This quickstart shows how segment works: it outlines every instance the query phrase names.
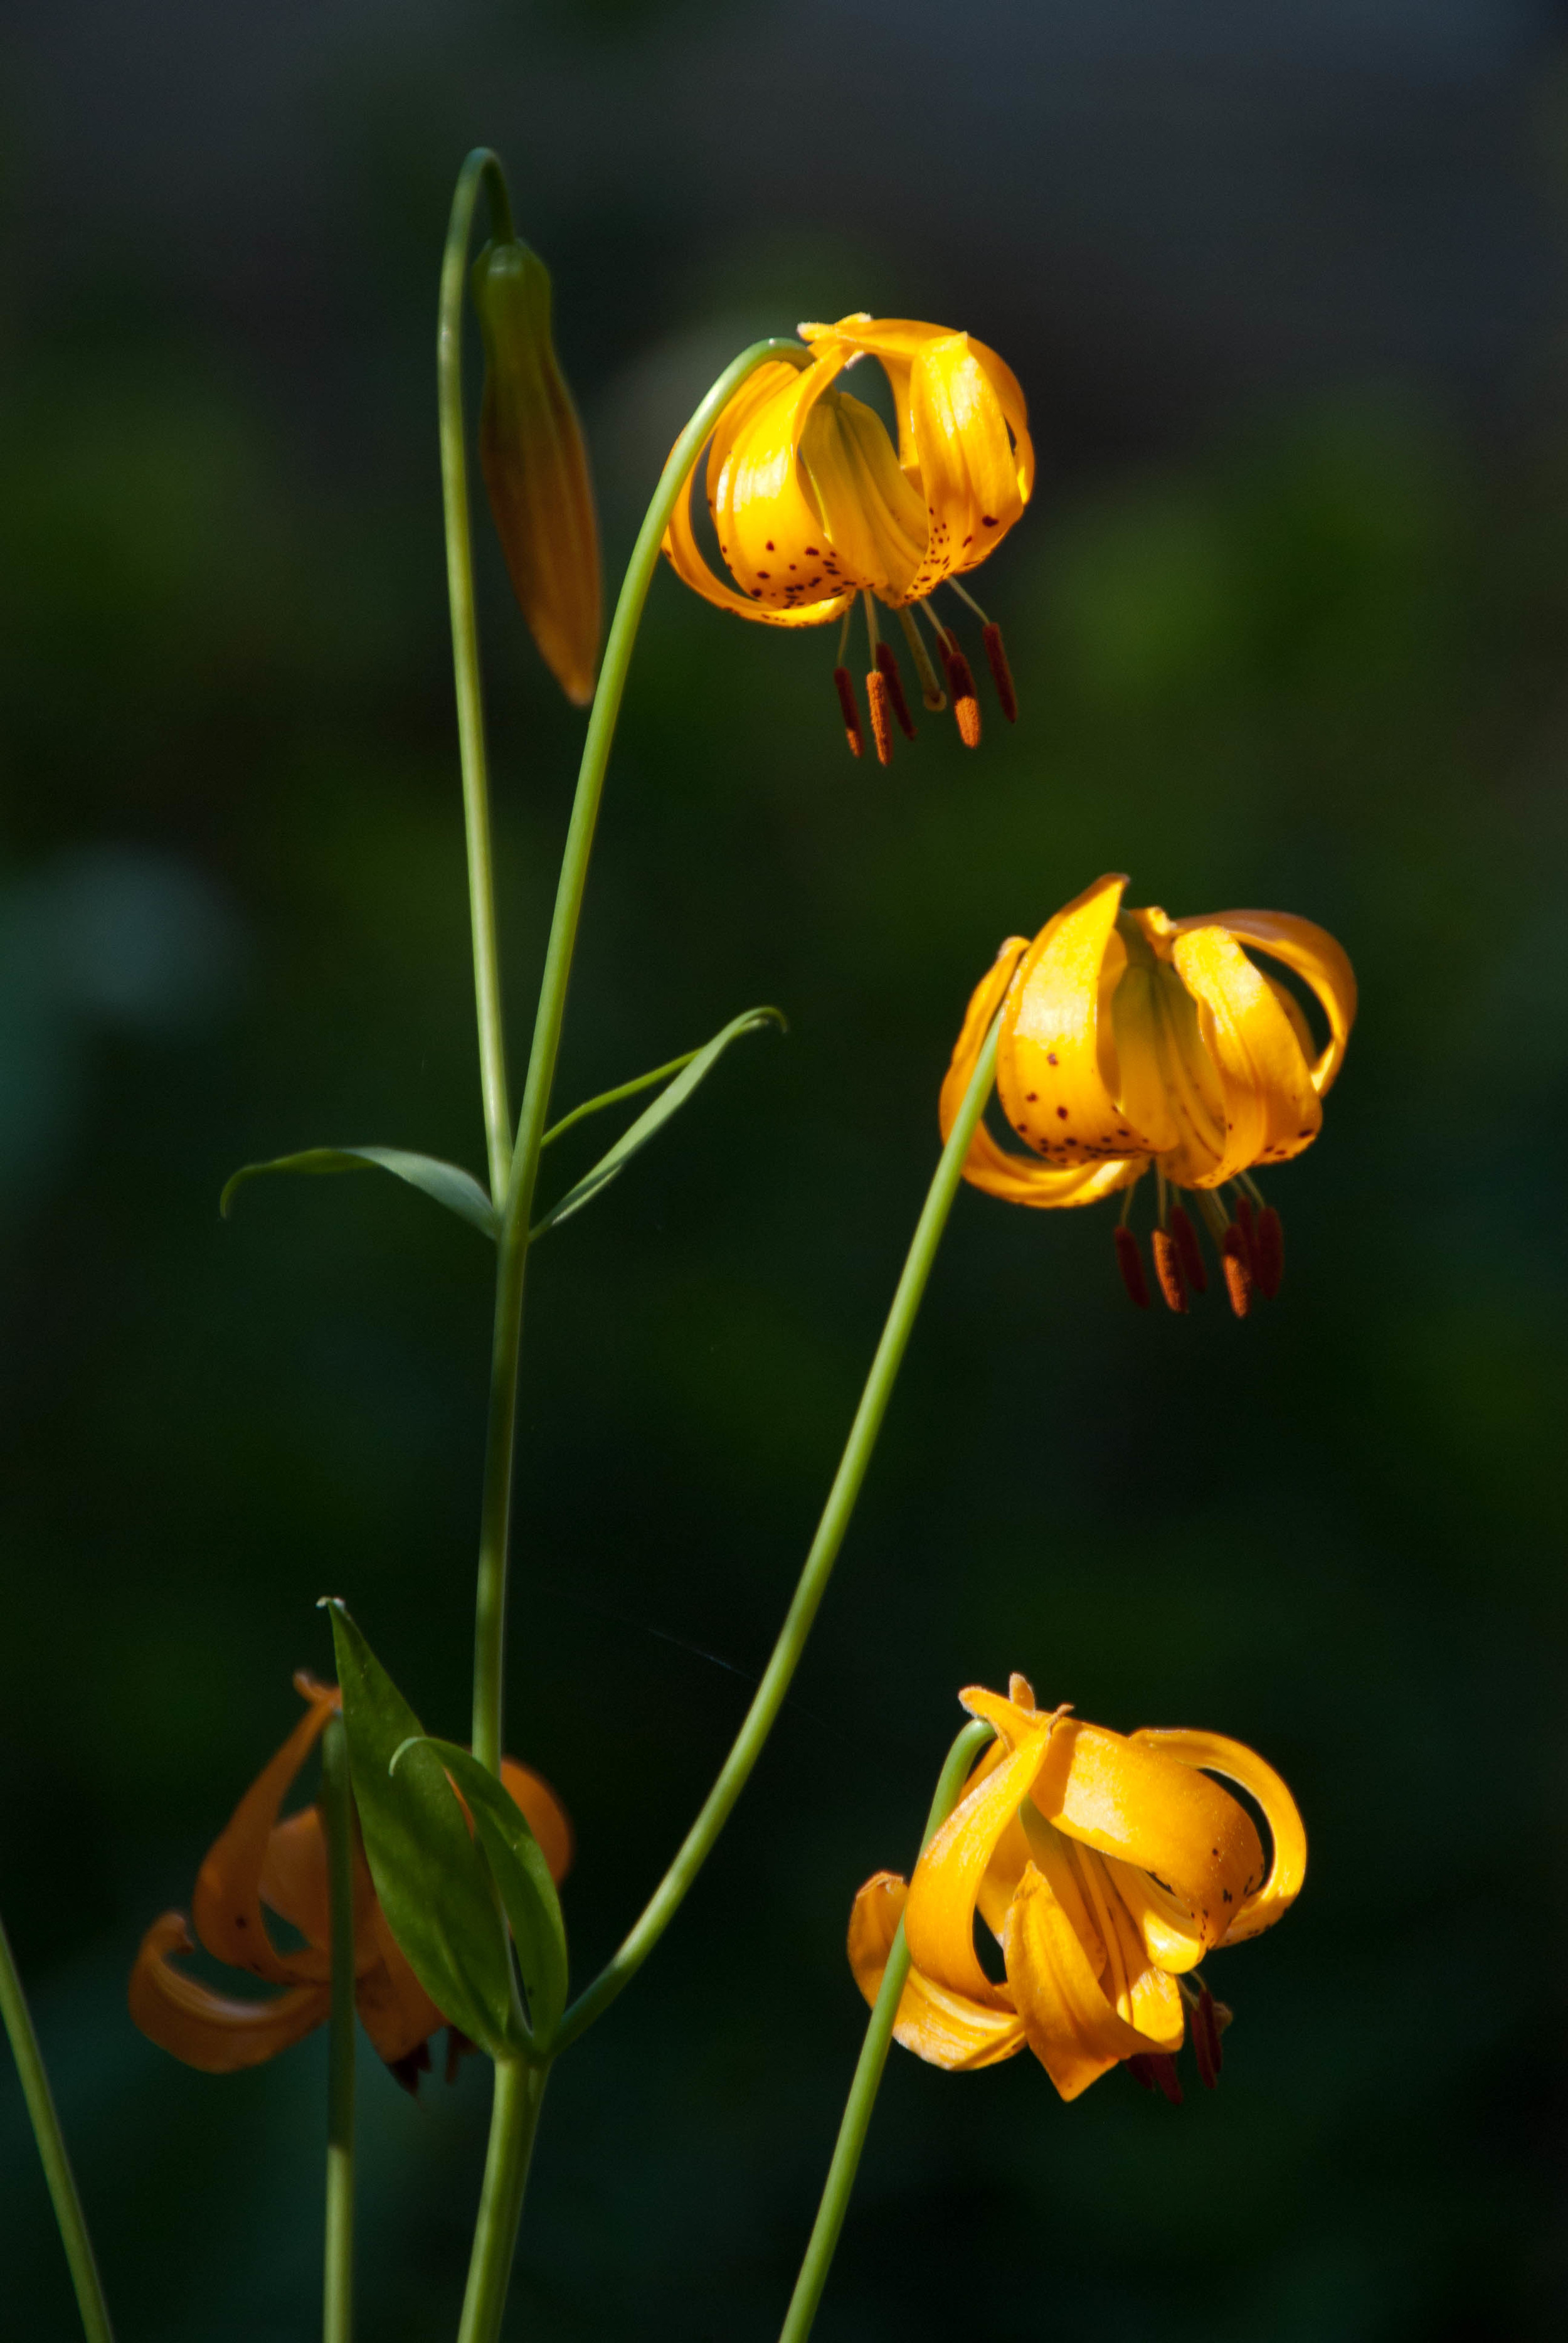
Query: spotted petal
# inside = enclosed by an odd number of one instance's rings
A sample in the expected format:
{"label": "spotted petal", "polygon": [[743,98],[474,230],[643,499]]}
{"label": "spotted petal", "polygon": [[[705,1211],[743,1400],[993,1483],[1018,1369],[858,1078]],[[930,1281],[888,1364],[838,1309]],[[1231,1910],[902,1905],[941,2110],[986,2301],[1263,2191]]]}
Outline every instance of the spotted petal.
{"label": "spotted petal", "polygon": [[1119,873],[1103,877],[1049,920],[1024,952],[1004,1009],[998,1058],[998,1094],[1009,1123],[1031,1148],[1060,1167],[1097,1167],[1107,1174],[1096,1195],[1123,1184],[1142,1167],[1123,1159],[1151,1152],[1149,1140],[1119,1104],[1111,998],[1126,960],[1114,927],[1126,880]]}
{"label": "spotted petal", "polygon": [[1221,1941],[1231,1945],[1258,1934],[1274,1924],[1292,1905],[1304,1882],[1307,1853],[1304,1825],[1295,1801],[1282,1776],[1251,1748],[1224,1735],[1196,1731],[1146,1729],[1132,1735],[1132,1740],[1183,1765],[1221,1774],[1248,1791],[1261,1807],[1272,1843],[1272,1860],[1261,1885],[1241,1900]]}
{"label": "spotted petal", "polygon": [[[1091,1202],[1135,1179],[1142,1167],[1136,1162],[1092,1163],[1061,1169],[1010,1153],[996,1141],[982,1121],[977,1128],[963,1170],[969,1183],[1004,1200],[1042,1208],[1063,1207]],[[1030,943],[1027,939],[1014,937],[1003,942],[994,964],[971,996],[939,1100],[939,1121],[944,1141],[952,1128],[991,1021]]]}
{"label": "spotted petal", "polygon": [[1262,1848],[1251,1817],[1234,1798],[1165,1749],[1064,1717],[1046,1747],[1030,1793],[1036,1809],[1067,1836],[1156,1876],[1188,1907],[1202,1946],[1211,1949],[1226,1935],[1231,1916],[1263,1879]]}

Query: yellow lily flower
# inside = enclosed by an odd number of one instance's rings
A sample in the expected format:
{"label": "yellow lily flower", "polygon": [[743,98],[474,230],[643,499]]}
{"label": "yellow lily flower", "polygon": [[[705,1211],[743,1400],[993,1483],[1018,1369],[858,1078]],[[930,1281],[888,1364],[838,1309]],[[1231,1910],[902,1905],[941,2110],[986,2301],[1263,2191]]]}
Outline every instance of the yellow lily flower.
{"label": "yellow lily flower", "polygon": [[[703,459],[692,469],[663,542],[676,573],[715,606],[767,624],[796,628],[844,620],[835,679],[849,748],[859,757],[864,745],[845,652],[856,594],[864,601],[871,659],[866,688],[879,761],[891,760],[893,719],[910,739],[915,735],[893,648],[878,634],[877,602],[898,613],[929,709],[940,712],[946,700],[910,613],[946,582],[981,618],[983,643],[1004,715],[1016,721],[1016,699],[1000,634],[957,580],[982,562],[1021,514],[1033,488],[1034,459],[1022,391],[998,354],[969,335],[933,325],[856,313],[833,324],[802,324],[798,330],[810,355],[799,365],[776,360],[759,367],[723,409],[707,447],[707,505],[733,586],[718,576],[699,546],[691,509]],[[926,608],[965,745],[978,746],[981,722],[971,674],[954,632]],[[889,377],[898,417],[897,449],[877,413],[837,386],[839,376],[863,357],[876,358]]]}
{"label": "yellow lily flower", "polygon": [[[1173,2057],[1184,2039],[1189,2008],[1201,2079],[1211,2087],[1220,2067],[1220,2033],[1231,2018],[1197,1975],[1207,1954],[1259,1934],[1288,1910],[1304,1881],[1307,1845],[1300,1815],[1282,1779],[1255,1753],[1221,1735],[1145,1729],[1126,1736],[1038,1707],[1027,1679],[1013,1675],[1008,1698],[974,1686],[960,1694],[964,1707],[993,1726],[997,1738],[978,1762],[960,1802],[919,1860],[911,1884],[885,1871],[869,1880],[856,1896],[849,1933],[849,1961],[863,1995],[875,2001],[900,1917],[912,1962],[893,2030],[920,2057],[950,2070],[976,2070],[1031,2048],[1066,2101],[1120,2063],[1179,2101]],[[1001,1947],[1005,1983],[989,1976],[974,1949],[976,1910]],[[1211,1775],[1238,1782],[1261,1806],[1273,1843],[1268,1863],[1251,1816]]]}
{"label": "yellow lily flower", "polygon": [[[990,1194],[1038,1208],[1081,1205],[1128,1190],[1115,1246],[1127,1289],[1141,1308],[1150,1303],[1140,1253],[1128,1218],[1132,1189],[1152,1164],[1160,1195],[1152,1249],[1159,1286],[1170,1308],[1182,1312],[1207,1280],[1194,1224],[1167,1189],[1192,1190],[1217,1246],[1232,1308],[1244,1316],[1253,1292],[1272,1298],[1283,1274],[1282,1227],[1250,1173],[1302,1152],[1322,1127],[1322,1100],[1340,1071],[1357,1005],[1354,973],[1342,946],[1320,926],[1286,913],[1242,910],[1171,920],[1161,909],[1122,910],[1123,875],[1108,874],[1060,911],[1033,938],[1010,937],[972,996],[940,1094],[939,1115],[944,1139],[957,1114],[986,1035],[1000,1007],[996,1093],[1009,1123],[1040,1161],[1004,1150],[981,1125],[970,1150],[964,1177]],[[1276,961],[1307,984],[1323,1011],[1330,1038],[1319,1050],[1297,999],[1254,955]],[[1233,1221],[1220,1192],[1229,1185],[1237,1192]]]}
{"label": "yellow lily flower", "polygon": [[[301,1673],[294,1680],[308,1711],[248,1790],[200,1867],[192,1905],[196,1937],[213,1957],[286,1990],[266,2000],[237,1999],[216,1992],[176,1966],[174,1956],[194,1950],[185,1915],[171,1911],[152,1923],[138,1951],[129,1984],[130,2014],[145,2035],[186,2064],[213,2074],[236,2071],[264,2062],[323,2024],[330,2014],[331,1934],[327,1846],[320,1812],[313,1805],[279,1821],[281,1803],[329,1717],[341,1707],[339,1692]],[[411,2091],[430,2064],[428,2038],[448,2021],[423,1989],[391,1933],[357,1838],[354,1853],[356,2004],[367,2031],[393,2074]],[[573,1835],[563,1807],[542,1778],[508,1758],[501,1780],[527,1818],[558,1883],[570,1865]],[[297,1931],[305,1942],[297,1951],[280,1954],[268,1933],[264,1906]],[[465,2039],[451,2030],[448,2075]]]}

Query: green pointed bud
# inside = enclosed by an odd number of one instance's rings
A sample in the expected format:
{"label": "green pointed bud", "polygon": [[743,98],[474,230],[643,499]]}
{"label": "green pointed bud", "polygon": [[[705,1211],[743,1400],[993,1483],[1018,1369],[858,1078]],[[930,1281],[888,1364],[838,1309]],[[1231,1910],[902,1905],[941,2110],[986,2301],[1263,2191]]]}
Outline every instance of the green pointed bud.
{"label": "green pointed bud", "polygon": [[514,590],[536,645],[568,699],[579,707],[592,700],[600,639],[601,607],[597,520],[586,448],[573,401],[557,361],[551,333],[552,283],[544,263],[520,240],[487,243],[474,263],[470,283],[483,336],[486,365],[479,437],[481,468]]}

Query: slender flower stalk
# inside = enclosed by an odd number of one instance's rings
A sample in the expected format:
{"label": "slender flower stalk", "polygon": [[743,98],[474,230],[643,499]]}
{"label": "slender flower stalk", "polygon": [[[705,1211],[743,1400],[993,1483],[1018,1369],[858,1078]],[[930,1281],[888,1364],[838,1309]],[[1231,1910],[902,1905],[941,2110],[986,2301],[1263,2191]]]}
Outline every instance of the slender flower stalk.
{"label": "slender flower stalk", "polygon": [[495,907],[487,754],[475,602],[470,512],[463,412],[462,335],[467,253],[477,196],[482,184],[497,236],[511,238],[513,226],[506,184],[498,159],[489,149],[477,148],[465,159],[455,191],[441,273],[437,339],[438,411],[447,556],[463,793],[481,1078],[492,1200],[499,1209],[508,1181],[511,1129]]}
{"label": "slender flower stalk", "polygon": [[[815,2222],[780,2334],[780,2343],[806,2343],[819,2304],[844,2220],[892,2037],[893,2027],[910,1962],[900,1922],[867,2028]],[[939,1778],[920,1848],[922,1854],[954,1807],[973,1762],[992,1736],[990,1725],[976,1721],[956,1736]]]}
{"label": "slender flower stalk", "polygon": [[839,1467],[791,1604],[760,1684],[709,1795],[652,1898],[605,1969],[564,2016],[557,2041],[558,2051],[581,2034],[621,1992],[658,1943],[699,1871],[750,1775],[785,1698],[848,1528],[871,1459],[953,1200],[961,1182],[964,1159],[992,1086],[997,1036],[994,1029],[981,1046],[970,1082],[930,1185]]}
{"label": "slender flower stalk", "polygon": [[[519,1122],[500,1203],[491,1374],[477,1580],[472,1748],[480,1762],[498,1773],[502,1748],[506,1611],[524,1285],[531,1210],[560,1041],[571,964],[608,758],[641,613],[672,509],[715,420],[732,394],[756,368],[787,352],[800,358],[797,345],[765,339],[746,350],[724,371],[701,402],[668,458],[625,573],[595,692],[558,886]],[[504,2064],[498,2066],[479,2221],[475,2230],[460,2343],[492,2343],[504,2306],[545,2068]],[[467,563],[453,586],[456,640],[459,595],[472,589]],[[470,878],[488,887],[488,860],[476,862],[470,825]],[[476,176],[491,158],[477,156],[464,166]],[[449,531],[454,474],[446,470]],[[487,1072],[487,1121],[495,1091]],[[477,967],[481,919],[475,911]]]}
{"label": "slender flower stalk", "polygon": [[323,2328],[323,2343],[352,2343],[353,2314],[356,2006],[353,1850],[354,1822],[346,1732],[340,1715],[335,1715],[326,1726],[322,1745],[322,1809],[327,1840],[331,1939],[331,2005],[329,2036]]}
{"label": "slender flower stalk", "polygon": [[494,1771],[501,1748],[505,1615],[518,1378],[528,1229],[562,1029],[569,976],[605,775],[638,628],[671,510],[719,411],[749,373],[783,353],[802,354],[793,343],[763,340],[741,354],[718,379],[675,444],[646,515],[623,579],[590,716],[564,854],[538,1007],[534,1037],[498,1238],[497,1294],[477,1600],[473,1732],[474,1753]]}
{"label": "slender flower stalk", "polygon": [[41,2053],[8,1939],[0,1923],[0,2011],[12,2049],[56,2217],[87,2343],[113,2343],[113,2331],[91,2241]]}

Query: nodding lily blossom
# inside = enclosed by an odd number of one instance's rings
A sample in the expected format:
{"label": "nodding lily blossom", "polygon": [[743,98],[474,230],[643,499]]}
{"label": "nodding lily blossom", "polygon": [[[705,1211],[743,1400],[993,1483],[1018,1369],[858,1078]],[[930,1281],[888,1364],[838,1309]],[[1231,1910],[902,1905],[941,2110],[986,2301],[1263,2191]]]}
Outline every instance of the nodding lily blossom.
{"label": "nodding lily blossom", "polygon": [[[176,1966],[175,1956],[194,1950],[184,1915],[167,1912],[146,1930],[128,1987],[131,2016],[146,2036],[186,2063],[209,2073],[227,2073],[263,2063],[327,2019],[331,1997],[330,1905],[326,1838],[319,1810],[313,1805],[279,1820],[282,1801],[330,1716],[341,1707],[339,1693],[301,1673],[294,1681],[308,1711],[246,1793],[200,1867],[191,1910],[197,1940],[213,1957],[285,1990],[266,1999],[234,1998],[216,1992]],[[430,2064],[428,2038],[448,2021],[422,1987],[390,1932],[357,1840],[354,1852],[356,2003],[372,2043],[396,2076],[411,2091]],[[556,1796],[538,1776],[507,1758],[501,1777],[538,1838],[553,1877],[559,1881],[572,1859],[571,1827]],[[297,1951],[279,1952],[268,1930],[264,1906],[304,1939]],[[453,2029],[448,2072],[464,2040]]]}
{"label": "nodding lily blossom", "polygon": [[[1145,1729],[1125,1736],[1037,1706],[1029,1681],[1015,1674],[1007,1698],[978,1687],[960,1694],[963,1705],[995,1729],[959,1804],[920,1857],[911,1881],[877,1873],[856,1896],[849,1933],[849,1963],[866,1999],[874,2001],[901,1917],[912,1965],[895,2021],[896,2038],[924,2059],[950,2070],[980,2069],[1031,2048],[1067,2101],[1121,2062],[1141,2082],[1180,2101],[1174,2062],[1190,2014],[1201,2078],[1211,2088],[1220,2069],[1220,2036],[1231,2016],[1203,1984],[1198,1965],[1211,1953],[1261,1933],[1288,1910],[1304,1881],[1307,1845],[1298,1809],[1280,1775],[1251,1749],[1216,1734]],[[974,1948],[976,1910],[1001,1947],[1005,1983],[988,1976]],[[1251,1814],[1211,1775],[1239,1783],[1261,1807],[1273,1844],[1267,1860]]]}
{"label": "nodding lily blossom", "polygon": [[[972,996],[941,1091],[939,1115],[944,1138],[952,1126],[991,1021],[1000,1009],[996,1091],[1007,1121],[1033,1155],[1007,1151],[980,1126],[964,1168],[970,1182],[1008,1201],[1039,1208],[1086,1205],[1121,1189],[1128,1192],[1114,1241],[1127,1291],[1141,1308],[1151,1299],[1129,1213],[1133,1188],[1152,1165],[1159,1193],[1152,1251],[1158,1282],[1168,1306],[1181,1312],[1208,1282],[1194,1223],[1169,1190],[1191,1190],[1215,1243],[1235,1314],[1245,1315],[1253,1293],[1276,1294],[1284,1268],[1282,1223],[1251,1176],[1254,1167],[1282,1163],[1308,1147],[1322,1126],[1322,1101],[1341,1068],[1356,1008],[1356,980],[1342,947],[1321,927],[1287,913],[1242,910],[1171,920],[1161,909],[1122,910],[1123,875],[1104,876],[1050,920],[1034,939],[1010,937]],[[1329,1038],[1321,1049],[1294,995],[1267,964],[1272,961],[1303,981],[1322,1010]]]}
{"label": "nodding lily blossom", "polygon": [[[910,739],[915,732],[893,648],[879,635],[877,602],[898,614],[929,711],[940,712],[947,700],[912,615],[924,605],[965,745],[978,746],[981,724],[971,672],[951,628],[934,618],[928,598],[945,583],[975,612],[1003,714],[1016,721],[1016,699],[1000,631],[957,580],[981,563],[1021,515],[1033,488],[1034,459],[1022,390],[999,355],[967,334],[924,323],[854,314],[833,324],[801,324],[801,358],[767,361],[747,379],[720,414],[707,449],[707,506],[731,584],[718,576],[698,544],[691,508],[703,465],[700,456],[675,508],[663,546],[678,576],[717,607],[771,625],[800,628],[843,620],[835,679],[849,747],[859,757],[864,740],[845,656],[856,595],[863,599],[871,661],[866,685],[878,759],[890,761],[894,719]],[[897,447],[877,413],[838,385],[840,376],[864,357],[877,359],[889,377],[898,420]]]}

